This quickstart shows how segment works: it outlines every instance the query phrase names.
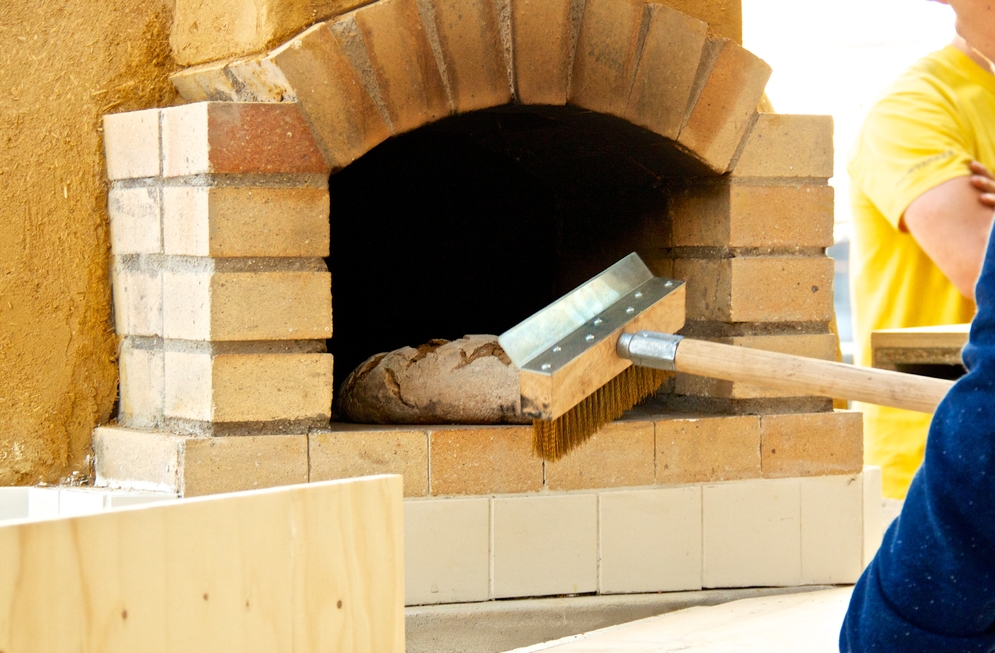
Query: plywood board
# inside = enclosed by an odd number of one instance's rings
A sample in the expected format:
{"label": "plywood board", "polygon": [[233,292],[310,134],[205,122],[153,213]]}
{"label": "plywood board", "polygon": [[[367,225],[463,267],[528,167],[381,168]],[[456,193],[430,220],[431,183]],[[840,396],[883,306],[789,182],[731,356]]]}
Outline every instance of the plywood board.
{"label": "plywood board", "polygon": [[6,653],[93,652],[193,653],[310,652],[326,651],[403,653],[403,604],[402,477],[390,475],[264,490],[130,508],[74,518],[12,523],[0,528],[0,649]]}

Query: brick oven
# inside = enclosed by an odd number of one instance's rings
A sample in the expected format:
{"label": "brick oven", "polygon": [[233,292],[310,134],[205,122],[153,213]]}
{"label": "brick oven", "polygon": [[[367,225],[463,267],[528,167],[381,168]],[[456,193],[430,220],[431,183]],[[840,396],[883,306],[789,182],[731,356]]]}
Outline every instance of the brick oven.
{"label": "brick oven", "polygon": [[388,472],[404,474],[408,604],[445,603],[528,596],[853,582],[873,545],[875,524],[864,525],[865,507],[880,499],[874,470],[863,470],[860,414],[833,410],[832,400],[680,375],[651,399],[558,463],[532,457],[530,428],[518,426],[376,426],[333,421],[333,391],[355,365],[378,351],[476,332],[499,333],[633,250],[659,274],[687,281],[687,336],[833,359],[832,244],[833,212],[831,118],[757,112],[770,68],[735,42],[710,33],[707,24],[660,3],[615,0],[380,0],[310,27],[267,53],[186,68],[172,78],[185,104],[105,116],[116,328],[121,342],[118,422],[95,430],[97,484],[178,493],[187,496]]}

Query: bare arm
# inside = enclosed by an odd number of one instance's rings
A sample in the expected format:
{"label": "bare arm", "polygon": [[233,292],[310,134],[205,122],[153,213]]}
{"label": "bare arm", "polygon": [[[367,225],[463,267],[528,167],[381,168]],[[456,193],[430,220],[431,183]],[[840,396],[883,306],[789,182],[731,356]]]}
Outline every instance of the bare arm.
{"label": "bare arm", "polygon": [[974,287],[979,275],[993,221],[993,208],[985,204],[979,196],[979,190],[972,182],[971,177],[966,176],[949,180],[925,192],[911,203],[904,213],[902,223],[936,265],[965,297],[974,299]]}

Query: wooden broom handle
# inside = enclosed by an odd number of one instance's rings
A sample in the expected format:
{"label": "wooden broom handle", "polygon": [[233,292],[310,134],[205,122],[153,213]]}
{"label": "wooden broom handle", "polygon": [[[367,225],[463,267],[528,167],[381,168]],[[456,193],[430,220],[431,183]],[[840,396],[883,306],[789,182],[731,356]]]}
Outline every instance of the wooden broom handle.
{"label": "wooden broom handle", "polygon": [[953,384],[952,381],[863,367],[742,347],[685,338],[678,344],[674,360],[675,368],[681,372],[791,391],[799,391],[818,396],[847,399],[927,413],[932,413]]}

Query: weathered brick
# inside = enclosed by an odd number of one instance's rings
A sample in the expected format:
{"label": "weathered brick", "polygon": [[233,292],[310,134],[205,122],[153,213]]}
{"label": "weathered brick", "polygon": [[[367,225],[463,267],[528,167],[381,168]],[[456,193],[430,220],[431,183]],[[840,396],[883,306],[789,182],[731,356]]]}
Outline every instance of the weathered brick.
{"label": "weathered brick", "polygon": [[138,347],[131,339],[125,338],[120,344],[118,361],[120,376],[119,411],[118,420],[123,425],[138,428],[152,427],[160,424],[163,416],[164,376],[164,355],[161,347]]}
{"label": "weathered brick", "polygon": [[341,431],[309,434],[310,481],[319,481],[379,474],[399,474],[403,475],[404,495],[410,497],[428,495],[428,432],[402,428],[381,427],[375,428],[363,427]]}
{"label": "weathered brick", "polygon": [[677,138],[684,119],[708,30],[707,24],[662,4],[647,4],[650,19],[624,116],[630,121],[671,139]]}
{"label": "weathered brick", "polygon": [[147,254],[162,253],[162,242],[160,222],[160,189],[155,187],[139,187],[137,188],[112,188],[108,195],[108,211],[110,220],[111,248],[112,254],[119,256],[131,254]]}
{"label": "weathered brick", "polygon": [[168,187],[163,189],[163,237],[165,253],[172,255],[224,257],[326,257],[329,253],[329,199],[327,190],[314,188],[210,187]]}
{"label": "weathered brick", "polygon": [[742,152],[732,171],[732,176],[789,177],[807,177],[828,178],[833,176],[834,151],[833,146],[833,120],[832,116],[761,113],[748,137]]}
{"label": "weathered brick", "polygon": [[546,487],[551,490],[566,490],[653,485],[654,481],[654,426],[652,422],[634,421],[618,421],[608,425],[558,462],[545,462]]}
{"label": "weathered brick", "polygon": [[207,438],[188,438],[184,440],[182,454],[181,494],[188,497],[306,483],[308,482],[307,435],[262,435],[250,436]]}
{"label": "weathered brick", "polygon": [[108,178],[113,181],[121,179],[155,177],[160,173],[160,138],[159,131],[160,109],[150,109],[141,111],[107,115],[103,116],[104,143]]}
{"label": "weathered brick", "polygon": [[645,3],[639,0],[586,0],[574,61],[569,98],[571,103],[595,111],[623,117],[637,64],[639,38]]}
{"label": "weathered brick", "polygon": [[448,115],[452,110],[436,59],[425,33],[415,0],[381,0],[359,9],[352,14],[366,46],[371,66],[377,78],[384,102],[393,124],[393,132],[397,134],[406,132]]}
{"label": "weathered brick", "polygon": [[[825,360],[835,360],[836,348],[836,336],[830,333],[822,334],[742,336],[727,338],[708,338],[716,342]],[[805,393],[769,389],[749,384],[695,376],[678,373],[675,382],[675,394],[742,399],[805,396]]]}
{"label": "weathered brick", "polygon": [[769,478],[815,476],[857,473],[861,472],[863,461],[863,448],[862,413],[854,411],[837,411],[824,413],[765,415],[761,417],[763,476]]}
{"label": "weathered brick", "polygon": [[510,0],[515,79],[517,97],[524,104],[553,105],[565,105],[567,98],[571,63],[575,44],[574,23],[570,18],[574,0]]}
{"label": "weathered brick", "polygon": [[740,46],[730,41],[723,40],[706,47],[706,51],[713,47],[718,50],[712,69],[699,71],[699,80],[695,83],[700,90],[678,138],[679,143],[688,148],[713,169],[719,172],[726,171],[741,142],[750,128],[771,70],[767,64]]}
{"label": "weathered brick", "polygon": [[186,68],[172,74],[169,78],[182,98],[189,102],[216,101],[234,101],[238,99],[238,93],[225,73],[226,61],[217,61],[202,65]]}
{"label": "weathered brick", "polygon": [[[358,71],[352,67],[340,41],[334,37],[327,24],[322,23],[312,27],[273,53],[272,59],[294,91],[298,103],[309,118],[313,129],[330,165],[334,169],[345,167],[390,136],[390,130],[365,87]],[[352,47],[362,48],[362,41]]]}
{"label": "weathered brick", "polygon": [[185,272],[168,271],[163,276],[163,329],[166,338],[189,340],[283,340],[326,339],[331,336],[331,280],[329,272],[307,271]]}
{"label": "weathered brick", "polygon": [[290,420],[329,419],[332,400],[332,355],[325,354],[217,354],[165,351],[165,416],[209,422],[240,422]]}
{"label": "weathered brick", "polygon": [[282,71],[274,62],[272,54],[267,54],[234,61],[228,64],[225,68],[226,75],[231,78],[238,92],[238,99],[245,101],[280,102],[295,100],[294,93]]}
{"label": "weathered brick", "polygon": [[833,286],[834,262],[827,257],[768,256],[764,257],[740,257],[728,259],[678,259],[673,262],[674,278],[687,281],[687,319],[745,322],[829,321],[833,315]]}
{"label": "weathered brick", "polygon": [[461,113],[506,104],[511,100],[511,91],[498,24],[494,0],[432,0],[425,5],[434,7],[435,22],[442,56],[444,60],[456,111]]}
{"label": "weathered brick", "polygon": [[673,194],[669,209],[674,246],[739,247],[827,247],[833,245],[834,189],[827,185],[747,185],[722,183],[689,187]]}
{"label": "weathered brick", "polygon": [[531,492],[541,489],[543,482],[543,462],[532,454],[532,427],[497,426],[493,427],[437,429],[430,432],[430,491],[432,495],[454,495]]}
{"label": "weathered brick", "polygon": [[295,103],[203,102],[162,109],[163,176],[172,177],[211,173],[326,173],[328,169],[308,126]]}
{"label": "weathered brick", "polygon": [[161,336],[163,331],[163,297],[162,274],[154,265],[137,262],[126,262],[116,257],[112,265],[112,281],[115,315],[115,331],[120,336]]}
{"label": "weathered brick", "polygon": [[660,484],[698,483],[755,478],[761,477],[761,437],[760,418],[756,416],[730,416],[675,417],[656,421],[656,482]]}
{"label": "weathered brick", "polygon": [[102,426],[94,429],[93,438],[96,485],[103,487],[178,493],[181,489],[181,477],[182,473],[181,456],[182,443],[187,438],[169,433],[140,430],[113,426]]}

